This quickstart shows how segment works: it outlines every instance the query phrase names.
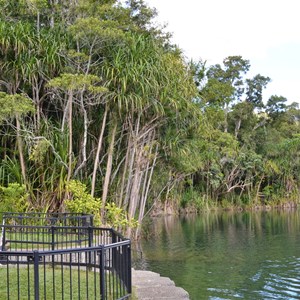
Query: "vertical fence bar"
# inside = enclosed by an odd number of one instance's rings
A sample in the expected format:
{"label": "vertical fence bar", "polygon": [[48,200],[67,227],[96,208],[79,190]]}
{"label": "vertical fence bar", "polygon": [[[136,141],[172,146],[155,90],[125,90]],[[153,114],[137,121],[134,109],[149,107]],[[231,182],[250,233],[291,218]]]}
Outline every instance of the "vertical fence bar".
{"label": "vertical fence bar", "polygon": [[[51,226],[51,249],[54,250],[55,248],[55,230],[54,226]],[[52,256],[52,267],[53,271],[54,269],[55,258],[53,254]]]}
{"label": "vertical fence bar", "polygon": [[[93,243],[93,229],[90,225],[88,228],[88,247],[92,247]],[[88,263],[91,269],[92,265],[91,252],[89,252],[88,259]]]}
{"label": "vertical fence bar", "polygon": [[129,245],[127,247],[127,267],[126,265],[127,271],[127,278],[126,285],[127,283],[126,289],[127,287],[127,291],[130,295],[132,292],[132,278],[131,259],[131,244],[129,241]]}
{"label": "vertical fence bar", "polygon": [[54,250],[55,250],[55,230],[54,226],[51,226],[51,249]]}
{"label": "vertical fence bar", "polygon": [[100,254],[100,291],[101,299],[104,300],[106,299],[105,288],[105,258],[104,247],[105,246],[101,245]]}
{"label": "vertical fence bar", "polygon": [[60,255],[60,265],[61,281],[61,296],[62,298],[60,299],[64,300],[65,287],[64,282],[64,268],[63,263],[64,259],[64,255],[66,256],[66,254],[61,254]]}
{"label": "vertical fence bar", "polygon": [[33,251],[34,257],[34,298],[35,300],[39,300],[39,252],[37,251]]}
{"label": "vertical fence bar", "polygon": [[17,273],[16,275],[17,279],[16,277],[17,281],[17,287],[18,299],[20,299],[20,279],[21,281],[20,276],[20,270],[19,259],[19,255],[16,259],[16,265],[17,263],[16,269]]}
{"label": "vertical fence bar", "polygon": [[9,268],[9,263],[7,263],[6,269],[7,285],[7,299],[9,300],[10,298],[10,283]]}
{"label": "vertical fence bar", "polygon": [[106,294],[107,292],[110,296],[111,295],[115,288],[115,280],[114,271],[112,268],[112,266],[114,262],[113,252],[113,248],[111,247],[107,247],[105,250],[105,256],[107,263],[108,270],[106,273],[106,274],[108,273],[109,274],[106,279]]}
{"label": "vertical fence bar", "polygon": [[6,230],[5,221],[3,218],[2,233],[2,242],[1,240],[2,244],[1,247],[1,251],[5,251],[6,237]]}
{"label": "vertical fence bar", "polygon": [[[118,248],[115,246],[113,246],[111,249],[111,255],[112,253],[111,261],[111,265],[113,274],[118,272],[117,268],[118,268],[117,260],[117,256]],[[111,230],[112,240],[112,244],[115,245],[115,244],[117,241],[117,237],[114,231],[115,230]],[[114,282],[115,282],[115,278],[113,277]]]}

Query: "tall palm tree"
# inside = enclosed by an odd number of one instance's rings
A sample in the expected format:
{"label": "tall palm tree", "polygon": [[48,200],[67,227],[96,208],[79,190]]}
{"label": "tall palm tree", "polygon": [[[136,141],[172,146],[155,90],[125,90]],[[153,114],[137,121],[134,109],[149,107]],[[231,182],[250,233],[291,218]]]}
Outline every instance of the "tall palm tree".
{"label": "tall palm tree", "polygon": [[[125,132],[120,130],[122,134],[119,139],[124,145],[124,149],[128,149],[118,161],[123,164],[121,169],[118,162],[115,166],[120,171],[121,183],[119,190],[119,204],[127,208],[129,218],[135,217],[138,210],[142,213],[138,217],[142,220],[154,167],[157,162],[158,151],[160,142],[157,134],[162,126],[167,124],[169,118],[176,118],[179,111],[188,110],[192,111],[192,99],[196,94],[196,89],[190,74],[179,53],[164,50],[153,38],[140,35],[130,35],[126,47],[116,48],[106,60],[103,68],[102,75],[110,91],[110,109],[118,118],[113,118],[112,112],[110,118],[111,122],[119,122],[119,128],[125,125]],[[106,180],[103,189],[107,189],[108,182]],[[103,204],[107,200],[104,193]],[[111,171],[106,167],[106,173]]]}

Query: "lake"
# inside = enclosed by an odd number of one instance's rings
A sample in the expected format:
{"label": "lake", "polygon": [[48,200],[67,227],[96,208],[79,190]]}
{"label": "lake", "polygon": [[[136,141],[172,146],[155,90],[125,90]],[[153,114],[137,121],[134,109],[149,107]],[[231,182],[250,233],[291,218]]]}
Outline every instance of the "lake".
{"label": "lake", "polygon": [[190,216],[171,216],[155,218],[144,228],[148,237],[133,245],[133,259],[135,268],[150,270],[171,278],[177,286],[181,286],[188,291],[192,300],[209,299],[300,299],[300,210],[273,210],[269,211],[241,212],[209,212]]}

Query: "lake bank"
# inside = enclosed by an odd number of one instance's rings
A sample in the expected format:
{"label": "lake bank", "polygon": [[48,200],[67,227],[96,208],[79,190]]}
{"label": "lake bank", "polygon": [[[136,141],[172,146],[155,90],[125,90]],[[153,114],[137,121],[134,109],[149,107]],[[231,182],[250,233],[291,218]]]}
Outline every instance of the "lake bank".
{"label": "lake bank", "polygon": [[237,205],[231,204],[227,202],[224,204],[215,205],[214,203],[209,203],[204,207],[200,209],[193,205],[185,207],[180,207],[177,205],[159,203],[153,207],[149,214],[150,217],[158,217],[172,215],[182,215],[197,214],[212,211],[234,211],[238,212],[245,211],[268,211],[274,209],[297,209],[299,205],[299,200],[289,201],[283,200],[278,203],[271,203],[265,204],[253,203],[250,205]]}

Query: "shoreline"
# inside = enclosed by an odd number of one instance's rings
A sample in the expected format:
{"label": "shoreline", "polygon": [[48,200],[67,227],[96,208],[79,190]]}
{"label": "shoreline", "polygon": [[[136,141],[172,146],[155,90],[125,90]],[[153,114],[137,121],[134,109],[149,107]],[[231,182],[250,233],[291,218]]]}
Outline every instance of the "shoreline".
{"label": "shoreline", "polygon": [[231,211],[236,212],[259,211],[283,210],[297,209],[299,204],[298,202],[294,201],[287,201],[289,202],[284,202],[280,204],[273,204],[275,205],[267,204],[258,204],[238,206],[233,205],[224,207],[220,205],[218,206],[210,206],[212,207],[207,206],[206,208],[198,209],[194,207],[181,208],[175,209],[164,209],[156,208],[148,215],[152,218],[171,215],[178,215],[180,216],[198,214],[198,213],[213,212]]}

